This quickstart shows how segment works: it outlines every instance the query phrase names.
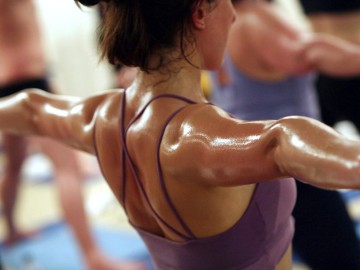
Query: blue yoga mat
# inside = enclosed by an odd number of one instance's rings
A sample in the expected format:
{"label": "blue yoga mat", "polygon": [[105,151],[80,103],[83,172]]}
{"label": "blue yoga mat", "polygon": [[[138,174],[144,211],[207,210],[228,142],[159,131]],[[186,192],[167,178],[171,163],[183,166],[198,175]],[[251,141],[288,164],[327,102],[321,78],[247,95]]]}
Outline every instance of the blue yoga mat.
{"label": "blue yoga mat", "polygon": [[[4,266],[14,270],[85,270],[80,251],[76,242],[69,228],[64,222],[50,225],[40,231],[40,234],[33,238],[22,241],[10,247],[4,247],[2,244],[0,248],[1,256],[1,260]],[[92,230],[97,242],[104,252],[110,257],[118,260],[137,261],[141,261],[146,263],[149,270],[154,270],[149,254],[146,247],[140,237],[135,233],[116,230],[97,226]]]}

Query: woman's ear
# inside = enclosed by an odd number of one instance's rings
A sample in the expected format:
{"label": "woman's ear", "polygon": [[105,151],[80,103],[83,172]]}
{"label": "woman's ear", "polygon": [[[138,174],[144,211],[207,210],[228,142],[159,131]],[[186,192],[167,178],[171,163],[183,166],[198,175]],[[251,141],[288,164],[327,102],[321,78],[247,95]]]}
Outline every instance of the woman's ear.
{"label": "woman's ear", "polygon": [[205,27],[205,19],[207,14],[207,10],[205,5],[207,1],[203,1],[201,0],[197,5],[192,15],[192,18],[195,29],[200,30],[204,29]]}

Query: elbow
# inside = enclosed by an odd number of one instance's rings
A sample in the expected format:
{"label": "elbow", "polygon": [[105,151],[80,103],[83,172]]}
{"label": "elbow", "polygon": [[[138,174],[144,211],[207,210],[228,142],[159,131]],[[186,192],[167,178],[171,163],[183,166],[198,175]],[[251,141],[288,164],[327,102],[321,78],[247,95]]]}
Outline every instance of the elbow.
{"label": "elbow", "polygon": [[266,152],[274,162],[276,169],[281,176],[292,177],[296,177],[299,171],[306,170],[303,164],[296,161],[301,153],[305,153],[306,143],[303,139],[305,135],[304,133],[298,130],[306,130],[312,121],[313,120],[308,118],[299,116],[291,116],[289,117],[281,118],[273,123],[268,129],[266,133],[265,139],[267,143]]}
{"label": "elbow", "polygon": [[19,99],[22,116],[26,119],[27,129],[30,134],[34,134],[39,135],[41,134],[41,126],[40,111],[42,107],[43,101],[42,91],[35,89],[28,89],[19,94]]}

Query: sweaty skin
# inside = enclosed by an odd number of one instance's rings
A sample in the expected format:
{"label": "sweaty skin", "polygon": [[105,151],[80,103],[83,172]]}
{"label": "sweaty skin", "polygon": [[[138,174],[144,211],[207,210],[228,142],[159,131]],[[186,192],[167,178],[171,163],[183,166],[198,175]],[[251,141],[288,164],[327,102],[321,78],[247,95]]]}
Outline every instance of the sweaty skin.
{"label": "sweaty skin", "polygon": [[[170,73],[159,70],[148,72],[139,72],[134,82],[126,91],[126,103],[125,126],[155,96],[166,93],[187,97],[200,104],[189,105],[172,119],[165,131],[160,148],[160,160],[166,185],[173,202],[185,221],[197,237],[205,237],[215,235],[228,229],[243,216],[252,197],[257,183],[277,178],[293,177],[323,188],[360,188],[360,143],[344,138],[332,129],[314,120],[302,117],[290,117],[274,121],[257,121],[251,122],[234,119],[217,107],[207,104],[200,87],[201,70],[196,67],[210,68],[219,67],[222,62],[225,46],[219,35],[225,39],[235,16],[231,1],[215,1],[216,6],[209,14],[201,4],[193,13],[194,38],[198,47],[188,46],[188,60],[177,54],[178,50],[173,50],[172,60],[165,70],[177,70]],[[54,95],[32,90],[0,100],[0,130],[25,135],[36,134],[49,137],[97,156],[104,176],[117,199],[122,203],[121,166],[123,145],[120,133],[120,122],[121,102],[124,91],[120,89],[97,94],[83,99]],[[159,185],[152,185],[158,176],[155,163],[156,143],[162,124],[172,112],[184,105],[182,101],[171,99],[160,99],[151,103],[143,116],[130,127],[127,138],[127,145],[149,198],[157,213],[176,229],[182,230],[169,210]],[[179,237],[161,223],[150,209],[132,174],[128,173],[126,177],[126,210],[131,223],[149,232],[173,241],[182,241]],[[291,270],[291,246],[277,265],[277,270]],[[209,40],[214,40],[219,38],[211,51]],[[150,61],[156,60],[155,56]]]}
{"label": "sweaty skin", "polygon": [[[323,188],[360,188],[358,179],[360,146],[358,142],[345,139],[328,127],[308,118],[292,117],[274,121],[247,122],[233,119],[216,107],[208,105],[194,105],[187,108],[172,120],[166,131],[161,148],[161,160],[167,185],[174,203],[198,237],[210,236],[226,230],[240,218],[246,209],[254,191],[255,183],[269,179],[292,176]],[[115,195],[121,203],[120,169],[122,144],[119,134],[119,113],[122,91],[107,92],[81,101],[76,101],[62,97],[56,97],[33,90],[23,94],[19,99],[9,98],[0,102],[0,125],[2,129],[19,133],[33,132],[52,137],[93,154],[97,147],[97,154],[103,173]],[[159,123],[167,111],[179,107],[178,101],[165,101],[159,100],[149,107],[147,119],[134,124],[129,133],[128,142],[131,153],[137,164],[153,159],[155,149],[140,147],[153,142],[159,132]],[[178,240],[175,235],[157,222],[141,194],[131,174],[128,174],[127,207],[130,222],[155,234],[174,240]],[[150,184],[156,175],[153,162],[147,162],[140,170],[148,194],[153,198],[162,198],[159,187]],[[130,88],[128,94],[128,111],[136,113],[138,108],[153,95],[150,94],[140,101],[138,89]],[[157,211],[171,222],[172,216],[168,214],[165,202],[161,199],[151,199]],[[21,123],[15,127],[10,118],[21,114],[32,116],[27,119],[21,119]],[[205,228],[201,225],[204,220],[211,225]],[[282,260],[289,261],[291,251]],[[185,189],[189,196],[183,197]],[[126,116],[127,122],[133,115]],[[112,141],[110,148],[106,142]],[[197,219],[190,218],[197,215]],[[94,135],[96,143],[92,140]]]}

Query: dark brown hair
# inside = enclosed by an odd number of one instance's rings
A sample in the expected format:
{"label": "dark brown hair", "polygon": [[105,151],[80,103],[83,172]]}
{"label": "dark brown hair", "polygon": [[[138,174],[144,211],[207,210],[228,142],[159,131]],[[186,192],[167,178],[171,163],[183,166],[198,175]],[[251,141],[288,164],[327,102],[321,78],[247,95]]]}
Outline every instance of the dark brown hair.
{"label": "dark brown hair", "polygon": [[[244,0],[232,0],[232,3],[235,4],[242,1]],[[268,2],[274,2],[271,0],[264,0]]]}
{"label": "dark brown hair", "polygon": [[[184,56],[184,38],[188,37],[191,30],[189,26],[192,12],[196,6],[201,0],[109,0],[105,1],[97,0],[75,0],[75,2],[87,6],[92,6],[100,3],[104,4],[103,9],[103,21],[100,33],[100,44],[102,51],[102,58],[107,58],[110,63],[117,65],[135,66],[147,71],[161,67],[164,63],[164,55],[160,54],[166,49],[173,48],[180,33],[181,51]],[[159,56],[159,60],[158,65],[150,68],[149,57],[156,54]],[[205,0],[212,3],[215,0]]]}

